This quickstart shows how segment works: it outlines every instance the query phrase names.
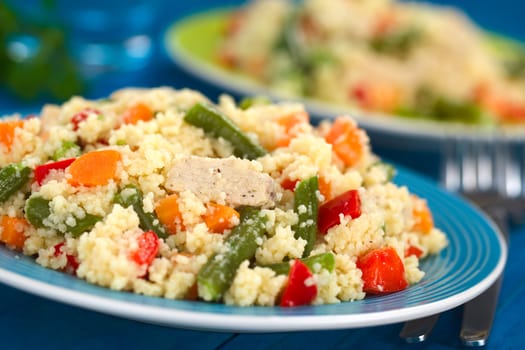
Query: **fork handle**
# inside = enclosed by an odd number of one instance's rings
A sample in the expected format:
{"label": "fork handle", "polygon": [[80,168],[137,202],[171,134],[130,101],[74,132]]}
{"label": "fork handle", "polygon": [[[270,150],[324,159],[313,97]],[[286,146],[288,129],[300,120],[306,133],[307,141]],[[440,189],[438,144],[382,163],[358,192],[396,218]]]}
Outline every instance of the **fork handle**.
{"label": "fork handle", "polygon": [[[463,314],[462,325],[460,333],[460,338],[464,346],[485,346],[492,327],[497,306],[503,277],[501,276],[484,292],[464,305]],[[498,203],[487,203],[481,207],[494,221],[500,229],[504,239],[508,242],[509,211],[507,206],[503,206]]]}
{"label": "fork handle", "polygon": [[485,345],[491,330],[497,306],[499,293],[502,281],[500,276],[489,288],[480,295],[464,305],[462,324],[460,335],[460,338],[464,346],[483,346]]}
{"label": "fork handle", "polygon": [[425,341],[429,335],[438,319],[441,314],[437,313],[429,316],[405,322],[403,327],[398,336],[403,339],[408,343],[419,343]]}

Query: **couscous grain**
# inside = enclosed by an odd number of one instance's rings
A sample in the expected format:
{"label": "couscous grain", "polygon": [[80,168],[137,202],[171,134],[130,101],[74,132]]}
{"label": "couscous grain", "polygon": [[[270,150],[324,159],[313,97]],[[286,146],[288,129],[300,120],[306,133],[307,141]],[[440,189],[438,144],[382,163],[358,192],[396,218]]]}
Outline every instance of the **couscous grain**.
{"label": "couscous grain", "polygon": [[[286,294],[286,305],[320,304],[363,299],[369,293],[390,293],[419,282],[425,273],[418,268],[420,258],[437,253],[447,245],[447,238],[434,224],[425,202],[391,181],[392,169],[371,152],[366,134],[347,116],[312,127],[302,106],[294,103],[256,104],[241,110],[230,96],[222,96],[216,106],[196,91],[166,88],[118,90],[107,99],[93,101],[76,97],[60,106],[45,106],[39,118],[24,119],[14,116],[4,119],[2,123],[16,123],[12,140],[0,145],[0,182],[12,184],[0,206],[0,216],[16,220],[2,220],[0,239],[5,245],[31,256],[42,266],[70,273],[91,283],[117,290],[173,299],[206,300],[241,306],[255,305],[270,306],[282,304],[282,296]],[[376,273],[397,276],[400,288],[394,289],[371,277],[364,261],[364,255],[394,258],[376,263]],[[206,122],[220,114],[221,136],[215,136],[186,118],[196,105]],[[138,104],[151,110],[151,119],[127,122],[126,112]],[[283,116],[300,115],[294,127],[281,123]],[[109,164],[97,165],[103,150],[110,153]],[[296,191],[305,180],[314,187]],[[240,149],[258,151],[237,156]],[[354,152],[353,158],[345,157],[342,152]],[[31,175],[21,182],[28,168]],[[11,221],[23,224],[10,228]]]}

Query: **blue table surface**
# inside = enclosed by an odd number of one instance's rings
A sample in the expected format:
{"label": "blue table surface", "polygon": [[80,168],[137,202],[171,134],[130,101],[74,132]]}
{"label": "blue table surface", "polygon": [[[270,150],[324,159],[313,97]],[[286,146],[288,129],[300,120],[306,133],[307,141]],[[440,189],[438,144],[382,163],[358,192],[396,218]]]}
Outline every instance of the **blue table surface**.
{"label": "blue table surface", "polygon": [[[395,349],[402,348],[425,349],[452,349],[462,347],[458,337],[461,320],[461,306],[443,313],[428,340],[422,344],[406,344],[397,337],[403,324],[398,324],[347,330],[296,332],[253,334],[220,333],[186,330],[141,323],[83,309],[52,301],[0,284],[0,349],[7,349],[154,349],[158,350],[167,349],[300,349],[310,348],[323,349]],[[217,2],[207,1],[196,1],[189,4],[185,2],[169,3],[170,9],[159,23],[159,33],[154,62],[143,72],[130,75],[115,74],[92,82],[87,97],[101,97],[118,88],[132,85],[148,87],[160,86],[187,87],[196,89],[215,99],[222,91],[188,75],[173,64],[168,58],[161,45],[162,32],[171,21],[190,12],[197,11]],[[522,268],[525,264],[525,255],[521,252],[525,244],[525,224],[511,228],[509,256],[495,321],[487,349],[522,349],[525,345],[525,333],[520,329],[525,322],[525,275]],[[493,15],[503,8],[473,0],[460,2],[478,21],[488,27],[511,35],[525,41],[525,30],[518,20],[525,12],[524,5],[518,1],[507,0],[499,2],[507,6],[504,17]],[[18,111],[26,113],[36,110],[41,101],[19,101],[0,87],[0,114]],[[407,162],[405,157],[399,157],[398,161],[409,166],[418,165],[417,171],[436,180],[436,164],[413,159]],[[397,157],[386,150],[378,150],[380,156]],[[438,1],[442,3],[456,4],[452,1]]]}

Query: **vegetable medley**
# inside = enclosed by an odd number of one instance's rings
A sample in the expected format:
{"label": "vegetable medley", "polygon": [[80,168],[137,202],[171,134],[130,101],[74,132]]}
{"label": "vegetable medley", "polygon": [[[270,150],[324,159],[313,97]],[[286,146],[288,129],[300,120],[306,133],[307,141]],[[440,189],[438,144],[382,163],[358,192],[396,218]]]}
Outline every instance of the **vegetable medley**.
{"label": "vegetable medley", "polygon": [[458,10],[442,6],[391,0],[305,0],[300,2],[283,0],[253,0],[231,15],[224,31],[224,39],[218,50],[217,60],[227,68],[244,73],[276,91],[293,96],[308,96],[312,98],[381,113],[451,122],[494,125],[525,123],[525,47],[497,51],[490,43],[489,37]]}
{"label": "vegetable medley", "polygon": [[200,300],[234,305],[293,306],[359,300],[367,295],[397,292],[420,281],[424,274],[417,266],[420,258],[437,253],[447,245],[446,236],[434,224],[427,202],[392,182],[393,168],[379,159],[370,150],[367,135],[347,116],[313,127],[302,105],[293,103],[269,104],[254,99],[237,104],[230,96],[222,96],[216,105],[194,90],[156,89],[122,89],[104,100],[87,100],[76,96],[62,105],[45,105],[39,117],[6,116],[0,123],[0,242],[33,258],[43,266],[72,274],[91,283],[117,290],[175,299]]}

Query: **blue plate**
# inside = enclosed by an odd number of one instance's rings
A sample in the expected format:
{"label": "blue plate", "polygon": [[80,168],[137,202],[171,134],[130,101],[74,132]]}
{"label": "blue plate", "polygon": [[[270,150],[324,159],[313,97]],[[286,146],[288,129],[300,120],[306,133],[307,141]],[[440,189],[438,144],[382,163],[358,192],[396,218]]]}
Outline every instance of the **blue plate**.
{"label": "blue plate", "polygon": [[269,307],[237,307],[201,302],[170,300],[114,291],[93,285],[71,276],[39,266],[31,259],[0,246],[0,281],[25,291],[58,301],[101,312],[137,320],[177,327],[216,331],[251,332],[262,332],[353,328],[396,323],[425,316],[453,308],[475,297],[489,287],[503,271],[507,256],[507,247],[499,231],[490,220],[468,203],[438,188],[431,182],[407,170],[398,167],[398,173],[394,182],[408,187],[410,191],[427,199],[433,212],[436,226],[445,231],[449,240],[449,246],[438,255],[425,259],[420,266],[427,273],[420,283],[400,292],[384,296],[369,297],[364,300],[337,304],[291,308]]}

